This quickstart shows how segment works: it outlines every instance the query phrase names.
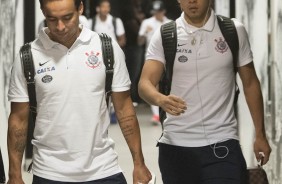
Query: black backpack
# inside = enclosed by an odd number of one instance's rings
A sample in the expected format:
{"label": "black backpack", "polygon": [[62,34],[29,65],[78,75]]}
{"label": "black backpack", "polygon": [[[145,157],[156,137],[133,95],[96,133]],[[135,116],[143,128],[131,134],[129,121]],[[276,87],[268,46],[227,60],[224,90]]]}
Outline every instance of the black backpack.
{"label": "black backpack", "polygon": [[[32,153],[30,152],[32,149],[31,140],[33,135],[29,133],[34,131],[35,122],[37,114],[37,104],[35,86],[35,82],[34,78],[35,74],[35,70],[34,65],[33,58],[31,50],[31,46],[28,42],[27,44],[23,45],[20,50],[20,56],[23,67],[24,75],[26,79],[29,98],[30,119],[29,121],[27,143],[27,153],[31,158]],[[101,45],[103,56],[104,65],[106,66],[106,71],[105,69],[106,77],[105,84],[106,102],[109,107],[109,100],[112,92],[111,87],[113,78],[114,68],[113,70],[114,61],[114,57],[112,44],[111,39],[107,34],[101,33],[99,36],[101,41]],[[31,168],[31,164],[28,168],[29,172]]]}
{"label": "black backpack", "polygon": [[[161,31],[162,41],[165,57],[166,63],[165,70],[163,74],[159,84],[159,88],[160,92],[166,95],[170,95],[172,77],[173,73],[173,67],[176,53],[177,45],[177,33],[175,20],[165,24],[161,26]],[[236,28],[233,21],[229,18],[217,14],[217,18],[220,29],[232,53],[233,59],[234,74],[236,75],[237,71],[237,63],[239,47],[239,41]],[[159,108],[160,117],[160,121],[163,122],[166,118],[166,112],[161,108]],[[236,82],[236,88],[234,104],[236,105],[239,93],[239,89]]]}

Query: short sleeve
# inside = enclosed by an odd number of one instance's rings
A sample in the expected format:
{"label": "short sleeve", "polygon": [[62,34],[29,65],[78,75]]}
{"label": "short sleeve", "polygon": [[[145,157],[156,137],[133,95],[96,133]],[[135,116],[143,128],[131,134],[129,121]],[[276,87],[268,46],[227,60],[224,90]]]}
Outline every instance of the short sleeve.
{"label": "short sleeve", "polygon": [[161,61],[159,62],[165,63],[164,51],[163,49],[161,35],[160,28],[158,28],[153,35],[151,40],[149,44],[146,56],[146,60],[154,60]]}
{"label": "short sleeve", "polygon": [[12,102],[28,102],[29,100],[28,96],[26,79],[25,78],[23,72],[22,64],[20,59],[19,54],[18,54],[13,64],[11,75],[9,88],[8,95],[8,100]]}
{"label": "short sleeve", "polygon": [[124,26],[120,18],[116,18],[116,22],[117,26],[116,24],[117,28],[117,35],[120,36],[125,34]]}
{"label": "short sleeve", "polygon": [[130,88],[131,82],[129,76],[129,75],[125,61],[125,56],[122,50],[116,41],[112,40],[114,52],[114,61],[115,59],[114,67],[114,74],[112,84],[112,91],[116,92],[120,92],[129,90]]}
{"label": "short sleeve", "polygon": [[250,44],[248,34],[243,24],[236,19],[232,19],[234,22],[237,30],[239,41],[239,45],[238,62],[238,67],[244,66],[245,65],[253,61],[253,55]]}

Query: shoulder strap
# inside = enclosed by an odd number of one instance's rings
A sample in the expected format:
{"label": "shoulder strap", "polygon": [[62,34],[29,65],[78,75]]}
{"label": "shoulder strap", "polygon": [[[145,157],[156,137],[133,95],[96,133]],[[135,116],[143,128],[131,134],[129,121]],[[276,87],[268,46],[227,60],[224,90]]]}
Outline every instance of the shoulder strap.
{"label": "shoulder strap", "polygon": [[[29,99],[29,104],[30,112],[28,130],[27,140],[26,151],[26,157],[28,158],[32,158],[32,151],[33,145],[32,147],[31,141],[33,137],[33,135],[37,113],[37,104],[35,86],[35,82],[34,78],[35,74],[35,70],[34,65],[33,58],[31,50],[31,46],[28,42],[27,44],[23,45],[20,50],[20,57],[22,64],[25,78],[26,78],[27,83],[27,87]],[[27,170],[29,172],[31,171],[32,163],[33,162],[31,162]]]}
{"label": "shoulder strap", "polygon": [[218,23],[221,31],[228,45],[231,50],[233,57],[233,63],[234,71],[236,74],[237,70],[237,65],[239,46],[239,41],[237,31],[233,21],[229,18],[219,15],[217,15]]}
{"label": "shoulder strap", "polygon": [[117,27],[116,20],[117,18],[113,16],[112,21],[113,26],[114,28],[114,32],[117,39]]}
{"label": "shoulder strap", "polygon": [[109,99],[111,95],[112,90],[111,89],[113,77],[114,68],[113,70],[114,61],[114,57],[112,44],[111,39],[107,34],[103,33],[102,32],[99,36],[101,40],[101,44],[103,55],[104,65],[105,63],[106,69],[106,82],[105,86],[106,98],[107,105],[109,105]]}
{"label": "shoulder strap", "polygon": [[[229,18],[219,15],[217,15],[218,23],[221,31],[228,45],[231,50],[233,58],[233,62],[234,72],[236,76],[237,70],[237,66],[239,47],[239,40],[238,35],[234,22]],[[235,80],[236,85],[234,102],[235,108],[237,103],[240,91],[236,81]]]}
{"label": "shoulder strap", "polygon": [[[161,26],[161,30],[162,43],[164,51],[166,63],[164,72],[159,85],[160,92],[161,92],[166,95],[169,95],[171,88],[171,84],[173,72],[173,68],[175,56],[176,55],[177,43],[176,23],[173,21],[170,22],[165,24]],[[166,117],[166,113],[160,108],[160,121],[163,122],[163,121]]]}
{"label": "shoulder strap", "polygon": [[94,28],[95,28],[96,20],[96,16],[93,16],[92,21],[92,29],[90,30],[95,31]]}
{"label": "shoulder strap", "polygon": [[32,114],[33,121],[35,121],[36,117],[37,109],[37,104],[35,88],[35,81],[34,79],[35,71],[33,59],[31,51],[31,47],[29,43],[23,45],[20,50],[20,58],[22,63],[25,79],[26,77],[28,93],[29,97],[29,101],[30,111]]}

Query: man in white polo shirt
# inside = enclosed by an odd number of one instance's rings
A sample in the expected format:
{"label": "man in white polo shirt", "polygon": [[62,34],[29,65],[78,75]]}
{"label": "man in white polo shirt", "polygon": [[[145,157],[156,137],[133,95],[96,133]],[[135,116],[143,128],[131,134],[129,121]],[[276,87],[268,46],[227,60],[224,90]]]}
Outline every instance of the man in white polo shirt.
{"label": "man in white polo shirt", "polygon": [[[139,94],[148,103],[159,106],[166,112],[166,118],[163,123],[163,134],[159,141],[159,165],[164,184],[239,184],[246,183],[246,163],[242,153],[238,139],[238,124],[234,113],[235,79],[232,54],[220,30],[216,15],[212,8],[213,0],[178,0],[183,13],[176,21],[177,39],[176,54],[174,62],[171,89],[169,96],[164,95],[158,91],[157,86],[161,78],[166,63],[160,30],[157,30],[152,38],[147,51],[147,55],[139,84]],[[252,116],[256,134],[254,144],[254,152],[257,159],[261,160],[259,152],[264,152],[263,164],[268,162],[271,150],[265,134],[263,103],[259,80],[257,78],[253,62],[253,57],[246,30],[241,23],[234,19],[235,24],[239,39],[239,45],[237,69],[243,84],[245,96]]]}
{"label": "man in white polo shirt", "polygon": [[[109,184],[125,184],[126,181],[118,164],[118,156],[114,149],[114,143],[108,135],[108,129],[110,122],[105,97],[105,68],[101,48],[101,43],[98,34],[84,27],[79,27],[79,17],[83,10],[82,0],[40,0],[42,12],[45,16],[48,27],[40,31],[38,39],[31,43],[31,49],[33,56],[35,71],[35,80],[37,104],[37,116],[35,124],[34,137],[32,141],[33,147],[33,184],[81,183],[94,184],[104,183]],[[134,164],[133,183],[140,181],[147,184],[151,178],[151,174],[145,165],[141,147],[140,130],[130,96],[130,82],[124,59],[124,54],[116,42],[112,40],[115,60],[112,87],[112,98],[121,129],[131,152]],[[29,100],[26,83],[20,58],[18,56],[13,67],[11,81],[8,96],[11,102],[11,113],[9,117],[8,143],[9,159],[9,184],[23,184],[21,169],[21,164],[26,142],[29,111]]]}

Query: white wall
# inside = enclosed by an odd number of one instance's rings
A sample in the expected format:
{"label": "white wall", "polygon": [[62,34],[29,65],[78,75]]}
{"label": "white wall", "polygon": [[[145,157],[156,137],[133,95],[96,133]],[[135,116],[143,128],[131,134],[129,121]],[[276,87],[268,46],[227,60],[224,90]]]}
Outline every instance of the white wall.
{"label": "white wall", "polygon": [[[261,83],[264,99],[266,105],[267,95],[267,86],[268,88],[267,79],[267,72],[266,72],[268,60],[268,29],[267,6],[267,1],[253,0],[246,1],[236,1],[236,18],[240,20],[245,26],[249,35],[250,42],[254,57],[254,62],[258,77]],[[240,138],[242,145],[243,152],[245,156],[248,166],[251,167],[256,165],[255,158],[253,152],[253,143],[254,129],[251,117],[247,106],[245,100],[242,89],[241,94],[239,98],[239,126]]]}
{"label": "white wall", "polygon": [[[1,17],[0,22],[0,40],[1,44],[0,51],[0,143],[3,159],[5,163],[5,170],[7,174],[8,165],[7,147],[7,140],[6,142],[7,134],[7,122],[8,116],[10,109],[10,104],[7,100],[7,94],[9,82],[10,71],[13,60],[18,50],[23,43],[23,19],[22,21],[23,15],[23,1],[19,0],[1,0],[0,5],[0,13]],[[14,31],[17,30],[17,32]]]}

